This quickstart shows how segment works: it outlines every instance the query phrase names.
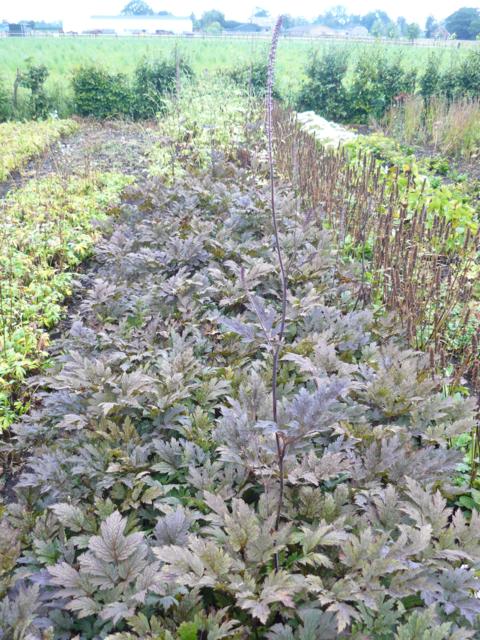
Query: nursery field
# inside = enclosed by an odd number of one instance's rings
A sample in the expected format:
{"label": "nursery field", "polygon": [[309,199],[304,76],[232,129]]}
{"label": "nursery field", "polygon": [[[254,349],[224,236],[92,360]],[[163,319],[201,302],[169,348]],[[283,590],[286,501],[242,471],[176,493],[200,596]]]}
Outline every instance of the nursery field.
{"label": "nursery field", "polygon": [[[158,59],[172,57],[177,49],[187,59],[196,73],[212,72],[249,63],[265,56],[268,49],[268,42],[254,38],[231,39],[173,38],[138,38],[84,37],[79,36],[72,38],[0,38],[0,57],[2,61],[1,77],[11,86],[17,70],[29,59],[36,65],[44,64],[51,72],[46,84],[53,93],[69,93],[68,86],[70,73],[80,65],[92,64],[107,68],[111,72],[131,74],[142,59]],[[278,49],[277,76],[280,90],[286,94],[297,89],[304,72],[304,68],[312,52],[335,48],[351,54],[351,64],[364,51],[384,51],[392,58],[400,54],[404,57],[406,66],[421,69],[426,63],[432,51],[440,53],[443,67],[449,67],[452,63],[464,57],[467,48],[445,47],[423,47],[417,48],[407,45],[369,44],[337,42],[329,43],[286,39],[281,41]]]}
{"label": "nursery field", "polygon": [[[265,102],[225,79],[186,83],[169,99],[156,123],[57,121],[17,124],[18,137],[5,133],[4,155],[15,158],[4,171],[0,257],[0,417],[3,427],[0,456],[0,638],[78,640],[466,640],[480,637],[480,487],[479,398],[480,388],[479,191],[475,180],[444,172],[426,156],[417,158],[393,139],[378,135],[353,137],[342,147],[322,143],[311,116],[300,122],[285,105],[268,109],[265,129]],[[11,153],[25,126],[40,142]]]}

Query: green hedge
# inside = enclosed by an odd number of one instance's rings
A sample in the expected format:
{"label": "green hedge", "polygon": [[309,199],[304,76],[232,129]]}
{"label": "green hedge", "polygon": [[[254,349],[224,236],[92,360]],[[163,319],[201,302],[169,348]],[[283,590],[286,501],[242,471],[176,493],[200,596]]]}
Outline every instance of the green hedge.
{"label": "green hedge", "polygon": [[459,62],[442,73],[438,54],[431,56],[423,72],[417,75],[417,69],[405,69],[401,54],[393,59],[384,52],[365,51],[350,65],[348,54],[344,51],[333,48],[320,55],[314,54],[306,69],[306,77],[296,101],[296,107],[300,110],[313,110],[322,116],[340,122],[367,122],[370,117],[381,118],[396,96],[418,92],[427,100],[435,95],[445,96],[449,99],[465,97],[472,98],[480,98],[480,50],[472,50]]}

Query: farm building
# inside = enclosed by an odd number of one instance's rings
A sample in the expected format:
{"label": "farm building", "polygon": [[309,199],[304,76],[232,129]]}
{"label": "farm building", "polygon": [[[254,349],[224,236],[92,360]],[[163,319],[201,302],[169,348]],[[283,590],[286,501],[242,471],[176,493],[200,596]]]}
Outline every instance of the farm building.
{"label": "farm building", "polygon": [[8,35],[11,37],[21,37],[31,35],[33,31],[32,26],[22,23],[9,23],[8,28],[9,28]]}
{"label": "farm building", "polygon": [[369,31],[366,27],[359,25],[358,25],[348,29],[345,33],[346,36],[357,38],[366,38],[370,37]]}
{"label": "farm building", "polygon": [[64,32],[89,33],[100,33],[122,35],[151,34],[163,34],[167,33],[180,34],[193,32],[193,24],[191,18],[187,17],[178,17],[170,15],[120,15],[116,16],[93,16],[84,21],[80,24],[76,22],[69,23],[66,19],[64,27]]}
{"label": "farm building", "polygon": [[63,26],[61,21],[51,22],[39,21],[33,23],[33,32],[36,34],[44,34],[53,35],[58,34],[63,32]]}
{"label": "farm building", "polygon": [[314,24],[307,24],[290,28],[286,30],[287,35],[297,36],[320,37],[332,36],[338,35],[338,32],[331,28],[326,26]]}
{"label": "farm building", "polygon": [[269,16],[253,16],[250,22],[258,27],[263,31],[268,32],[273,28],[275,21],[275,17]]}

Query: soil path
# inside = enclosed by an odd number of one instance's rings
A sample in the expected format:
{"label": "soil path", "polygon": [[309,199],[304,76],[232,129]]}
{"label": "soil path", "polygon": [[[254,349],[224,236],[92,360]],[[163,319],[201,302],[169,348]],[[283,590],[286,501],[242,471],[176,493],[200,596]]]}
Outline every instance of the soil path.
{"label": "soil path", "polygon": [[66,175],[76,174],[84,175],[90,171],[115,171],[140,177],[146,173],[148,161],[146,152],[154,141],[156,128],[154,124],[118,122],[114,121],[98,122],[85,120],[80,122],[80,129],[75,133],[54,143],[42,155],[31,160],[23,170],[13,173],[11,177],[0,185],[0,202],[12,191],[21,187],[31,179],[46,177],[53,174]]}

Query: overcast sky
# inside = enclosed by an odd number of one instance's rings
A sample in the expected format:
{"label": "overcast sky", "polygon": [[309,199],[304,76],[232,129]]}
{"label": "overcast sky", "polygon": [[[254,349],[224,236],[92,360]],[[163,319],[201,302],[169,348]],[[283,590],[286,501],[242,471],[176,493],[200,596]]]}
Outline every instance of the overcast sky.
{"label": "overcast sky", "polygon": [[[401,3],[397,0],[365,0],[326,1],[314,2],[307,0],[260,0],[251,2],[246,0],[174,0],[151,0],[150,4],[154,10],[168,10],[177,15],[189,15],[193,11],[198,17],[203,11],[213,8],[219,9],[230,19],[246,20],[257,5],[268,10],[274,15],[284,13],[310,18],[315,17],[333,5],[342,3],[350,12],[362,14],[375,9],[383,9],[393,18],[403,15],[410,21],[417,21],[423,26],[426,17],[431,13],[440,20],[462,6],[478,6],[478,0],[471,1],[467,0],[405,0]],[[83,0],[76,2],[69,0],[0,0],[0,18],[15,21],[23,19],[63,19],[78,17],[86,17],[94,14],[117,15],[128,0]]]}

